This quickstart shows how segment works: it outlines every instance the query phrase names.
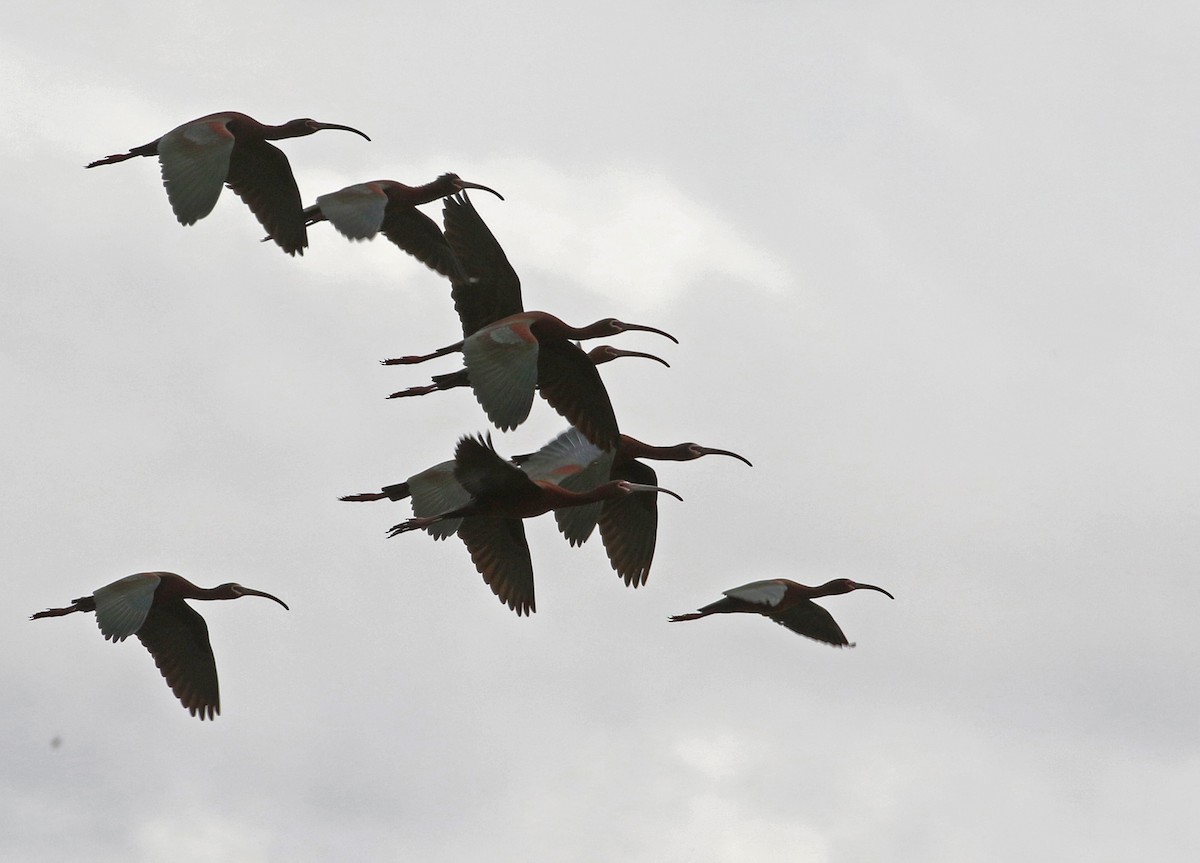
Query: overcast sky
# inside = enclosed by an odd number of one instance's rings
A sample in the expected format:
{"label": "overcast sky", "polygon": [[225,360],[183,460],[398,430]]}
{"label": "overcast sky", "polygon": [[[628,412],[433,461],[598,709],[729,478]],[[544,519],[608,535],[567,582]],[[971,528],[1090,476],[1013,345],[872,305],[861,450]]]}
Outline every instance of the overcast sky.
{"label": "overcast sky", "polygon": [[[1200,853],[1198,652],[1200,299],[1200,15],[1192,4],[730,3],[481,4],[45,2],[8,9],[0,42],[5,180],[0,380],[6,602],[0,632],[0,859],[18,861],[289,863],[346,860],[788,863],[1195,860]],[[458,364],[381,368],[379,358],[433,350],[460,336],[446,282],[383,240],[355,245],[319,224],[302,259],[280,253],[232,193],[195,227],[175,223],[151,158],[84,172],[84,163],[152,140],[185,121],[227,109],[273,124],[303,116],[362,128],[374,141],[332,131],[283,143],[305,199],[382,177],[418,184],[450,170],[505,194],[472,198],[523,279],[525,303],[581,325],[609,315],[670,330],[682,343],[631,333],[619,345],[661,353],[673,368],[626,359],[602,370],[624,431],[655,445],[692,440],[749,457],[658,465],[659,479],[686,501],[662,500],[658,550],[648,585],[631,591],[610,571],[598,538],[571,550],[547,516],[528,523],[539,612],[520,620],[491,596],[459,542],[384,533],[411,512],[406,504],[338,502],[448,459],[458,436],[487,429],[468,390],[390,402],[382,397]],[[222,716],[203,724],[181,709],[138,642],[105,643],[90,614],[29,622],[28,615],[140,570],[173,570],[206,587],[231,580],[281,596],[293,610],[259,599],[203,604],[221,674]],[[857,648],[835,651],[751,616],[667,624],[740,583],[778,575],[813,584],[844,576],[888,588],[823,600]],[[524,427],[495,438],[501,453],[529,452],[564,428],[541,401]]]}

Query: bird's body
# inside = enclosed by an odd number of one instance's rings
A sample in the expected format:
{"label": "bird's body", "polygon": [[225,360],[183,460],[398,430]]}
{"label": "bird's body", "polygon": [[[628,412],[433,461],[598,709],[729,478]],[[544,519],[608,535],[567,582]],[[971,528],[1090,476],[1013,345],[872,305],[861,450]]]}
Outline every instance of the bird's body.
{"label": "bird's body", "polygon": [[457,343],[427,354],[384,360],[384,364],[413,364],[462,351],[471,388],[490,421],[503,431],[518,427],[528,417],[537,391],[565,418],[601,449],[613,449],[619,433],[611,402],[593,362],[574,341],[610,336],[631,330],[656,333],[677,342],[674,336],[651,326],[623,322],[610,317],[583,327],[574,327],[543,311],[523,311],[486,325]]}
{"label": "bird's body", "polygon": [[828,611],[810,600],[814,598],[847,593],[859,589],[870,589],[894,598],[890,592],[873,585],[857,583],[848,579],[836,579],[812,588],[787,579],[778,578],[752,582],[723,592],[725,598],[700,608],[697,612],[673,616],[668,619],[673,622],[698,619],[712,614],[733,613],[750,613],[762,615],[799,634],[837,647],[852,646]]}
{"label": "bird's body", "polygon": [[[590,442],[576,428],[564,432],[536,453],[514,458],[525,469],[550,477],[564,487],[576,491],[583,491],[606,481],[621,480],[651,485],[658,483],[656,470],[637,459],[685,461],[708,455],[730,456],[751,465],[747,459],[731,451],[706,447],[690,442],[668,447],[652,446],[624,434],[619,435],[614,451],[605,451]],[[626,498],[613,498],[595,504],[554,511],[560,532],[573,546],[584,543],[598,524],[607,555],[613,568],[629,586],[636,587],[646,583],[655,550],[657,530],[657,497],[640,495]]]}
{"label": "bird's body", "polygon": [[352,132],[370,140],[365,134],[351,127],[302,118],[277,126],[266,125],[240,112],[220,112],[182,124],[154,141],[87,164],[88,168],[124,161],[133,157],[159,157],[163,181],[173,211],[181,224],[191,225],[211,213],[225,183],[248,205],[271,238],[288,254],[301,254],[308,243],[300,194],[285,153],[268,142],[309,135],[324,129],[338,129]]}
{"label": "bird's body", "polygon": [[172,691],[192,715],[211,720],[220,712],[218,678],[205,620],[185,600],[220,600],[252,595],[272,599],[287,608],[286,604],[273,595],[229,583],[213,588],[200,588],[178,575],[166,572],[144,572],[127,576],[96,590],[93,595],[77,598],[69,607],[48,609],[34,614],[31,619],[60,616],[76,612],[95,612],[98,625],[106,640],[120,641],[135,634],[151,654]]}
{"label": "bird's body", "polygon": [[467,188],[490,192],[503,200],[503,196],[488,187],[463,180],[453,173],[446,173],[432,182],[414,187],[391,180],[378,180],[352,185],[335,192],[319,196],[314,204],[303,211],[306,227],[326,219],[344,236],[351,240],[368,240],[381,231],[388,240],[442,275],[456,279],[463,278],[461,268],[440,227],[428,216],[418,210],[416,206],[451,196]]}
{"label": "bird's body", "polygon": [[[624,481],[608,482],[582,493],[570,491],[549,480],[534,477],[499,456],[489,440],[466,435],[457,444],[453,466],[453,481],[458,490],[446,491],[446,462],[416,476],[436,481],[441,499],[466,496],[466,501],[429,516],[418,515],[390,529],[391,536],[423,528],[440,537],[456,531],[467,546],[477,569],[499,599],[520,615],[535,612],[533,571],[521,520],[564,507],[575,507],[606,499],[661,492],[679,497],[668,489]],[[410,481],[390,488],[392,500],[412,493],[415,513],[428,506],[429,496]],[[377,498],[364,495],[351,498],[360,500]]]}

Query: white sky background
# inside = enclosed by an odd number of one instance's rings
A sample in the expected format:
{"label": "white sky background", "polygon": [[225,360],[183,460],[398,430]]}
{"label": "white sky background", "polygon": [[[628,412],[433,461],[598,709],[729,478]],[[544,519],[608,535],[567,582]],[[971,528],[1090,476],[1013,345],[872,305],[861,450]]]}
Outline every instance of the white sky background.
{"label": "white sky background", "polygon": [[[567,13],[557,5],[208,3],[33,3],[9,11],[0,45],[6,202],[0,330],[6,601],[0,633],[0,859],[27,861],[302,863],[333,860],[790,861],[1194,860],[1200,852],[1197,647],[1200,186],[1200,14],[1189,4],[1026,5],[771,3],[612,5]],[[631,592],[609,570],[598,540],[569,550],[548,517],[527,524],[538,581],[538,614],[519,620],[492,597],[459,542],[383,536],[407,505],[338,503],[448,458],[457,437],[486,427],[467,391],[388,403],[383,396],[457,364],[383,369],[378,358],[439,347],[459,337],[445,282],[382,240],[353,246],[322,225],[299,260],[278,252],[231,193],[196,227],[175,224],[151,159],[83,172],[85,162],[141,144],[192,118],[228,108],[277,124],[301,115],[362,128],[374,142],[332,131],[284,143],[306,201],[350,183],[385,177],[418,184],[448,170],[499,189],[509,200],[474,199],[523,278],[526,303],[580,324],[611,315],[672,330],[683,344],[630,334],[619,343],[667,356],[671,370],[628,360],[603,370],[624,430],[653,444],[692,440],[745,453],[754,469],[725,458],[659,466],[659,479],[687,501],[662,501],[659,547],[649,585]],[[171,569],[204,586],[234,580],[284,597],[291,613],[263,600],[203,604],[221,674],[223,715],[203,725],[180,708],[138,643],[105,644],[90,616],[25,620],[133,571]],[[858,648],[837,652],[751,617],[666,624],[739,583],[774,575],[816,584],[843,575],[891,589],[824,600]],[[542,402],[527,425],[496,440],[503,453],[533,450],[564,425]]]}

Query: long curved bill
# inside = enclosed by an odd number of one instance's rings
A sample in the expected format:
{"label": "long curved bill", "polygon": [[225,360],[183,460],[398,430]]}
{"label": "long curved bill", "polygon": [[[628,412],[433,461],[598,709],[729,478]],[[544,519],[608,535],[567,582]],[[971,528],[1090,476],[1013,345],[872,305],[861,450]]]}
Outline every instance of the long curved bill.
{"label": "long curved bill", "polygon": [[697,447],[697,450],[704,455],[722,455],[732,457],[741,461],[747,465],[753,467],[752,463],[746,458],[734,452],[725,450],[705,447]]}
{"label": "long curved bill", "polygon": [[459,179],[457,183],[460,189],[474,189],[488,192],[496,196],[501,200],[505,200],[503,196],[500,193],[489,187],[479,184]]}
{"label": "long curved bill", "polygon": [[683,498],[675,492],[665,488],[653,485],[629,482],[627,484],[631,491],[638,492],[659,492],[667,494],[675,498],[680,501],[683,501]]}
{"label": "long curved bill", "polygon": [[889,591],[877,586],[855,582],[858,589],[871,589],[882,593],[893,599],[895,598]]}
{"label": "long curved bill", "polygon": [[282,606],[287,610],[291,610],[287,604],[277,597],[268,593],[261,591],[244,587],[240,587],[241,592],[245,595],[252,595],[267,598],[273,600]]}
{"label": "long curved bill", "polygon": [[635,324],[631,323],[620,322],[621,327],[626,330],[644,331],[658,334],[667,338],[676,344],[680,343],[678,339],[669,333],[657,328],[646,325]]}
{"label": "long curved bill", "polygon": [[613,359],[623,357],[633,357],[650,359],[660,363],[666,367],[670,368],[670,364],[665,360],[660,357],[649,353],[622,349],[610,346],[605,346],[608,358]]}
{"label": "long curved bill", "polygon": [[314,125],[317,129],[324,130],[342,130],[351,132],[361,136],[366,140],[371,141],[369,136],[357,129],[345,125],[319,122],[314,121]]}

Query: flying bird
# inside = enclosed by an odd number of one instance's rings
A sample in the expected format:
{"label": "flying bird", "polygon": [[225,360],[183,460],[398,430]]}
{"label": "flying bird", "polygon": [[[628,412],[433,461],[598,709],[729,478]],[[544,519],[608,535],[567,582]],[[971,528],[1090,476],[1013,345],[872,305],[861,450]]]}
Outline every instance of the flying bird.
{"label": "flying bird", "polygon": [[68,615],[75,612],[95,612],[98,625],[106,640],[121,641],[135,634],[150,653],[171,690],[192,715],[213,720],[220,711],[218,676],[205,621],[185,600],[216,600],[235,599],[248,595],[268,598],[288,609],[284,602],[271,594],[230,583],[211,588],[201,588],[172,572],[144,572],[127,576],[96,590],[93,595],[77,598],[69,607],[53,608],[33,614],[30,619]]}
{"label": "flying bird", "polygon": [[[550,481],[531,475],[499,456],[489,437],[464,436],[457,444],[452,468],[445,462],[402,484],[384,489],[383,494],[397,500],[411,493],[415,512],[429,508],[427,495],[413,479],[429,482],[445,500],[467,500],[430,515],[418,515],[391,528],[389,537],[420,529],[429,530],[437,539],[456,532],[467,546],[476,567],[498,598],[520,616],[536,611],[532,565],[522,521],[562,507],[579,506],[606,499],[662,492],[683,500],[675,492],[657,486],[623,481],[608,482],[582,493],[569,491]],[[368,500],[378,497],[363,495],[343,499]],[[448,484],[450,470],[454,484]]]}
{"label": "flying bird", "polygon": [[307,244],[305,218],[299,191],[285,153],[268,142],[310,135],[328,129],[349,131],[370,140],[367,135],[352,127],[301,118],[277,126],[267,125],[238,112],[221,112],[193,120],[144,145],[91,162],[87,168],[116,163],[140,156],[158,156],[169,203],[180,224],[190,225],[210,214],[225,183],[248,205],[271,239],[290,255],[302,254]]}
{"label": "flying bird", "polygon": [[446,172],[430,183],[414,187],[391,180],[378,180],[352,185],[338,191],[316,197],[316,203],[303,211],[306,227],[327,219],[343,236],[351,240],[368,240],[381,231],[388,240],[441,275],[460,279],[464,277],[452,250],[436,222],[416,208],[420,205],[453,195],[466,189],[476,189],[488,192],[503,200],[503,196],[489,187],[463,180],[456,174]]}
{"label": "flying bird", "polygon": [[894,599],[890,592],[874,585],[857,583],[849,579],[836,579],[816,587],[806,586],[790,580],[780,578],[753,582],[724,591],[724,598],[701,608],[696,612],[668,617],[671,622],[692,620],[718,613],[753,613],[765,616],[796,633],[838,647],[848,646],[853,647],[829,612],[811,601],[813,598],[843,594],[860,589],[868,589],[880,592]]}
{"label": "flying bird", "polygon": [[[562,433],[536,453],[513,457],[513,461],[529,471],[544,475],[569,490],[581,492],[607,481],[622,480],[652,485],[658,482],[655,470],[637,459],[687,461],[710,455],[730,456],[752,466],[746,458],[734,452],[689,442],[668,446],[651,446],[624,434],[619,435],[614,450],[605,451],[591,443],[577,429],[573,428]],[[560,531],[571,545],[582,545],[598,524],[607,555],[614,570],[629,586],[636,587],[646,583],[655,550],[657,530],[657,498],[648,494],[625,498],[615,498],[585,506],[556,510],[554,514]]]}

